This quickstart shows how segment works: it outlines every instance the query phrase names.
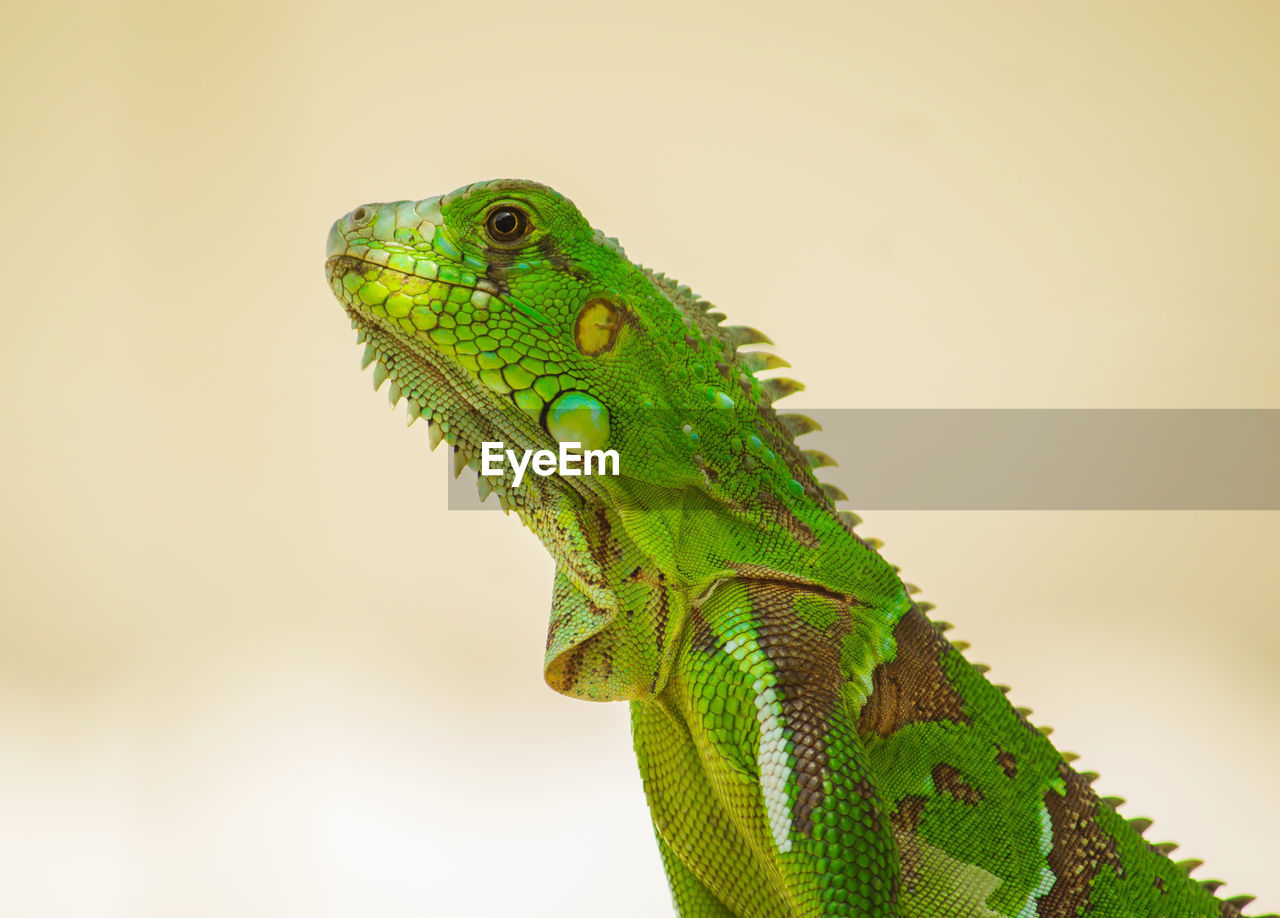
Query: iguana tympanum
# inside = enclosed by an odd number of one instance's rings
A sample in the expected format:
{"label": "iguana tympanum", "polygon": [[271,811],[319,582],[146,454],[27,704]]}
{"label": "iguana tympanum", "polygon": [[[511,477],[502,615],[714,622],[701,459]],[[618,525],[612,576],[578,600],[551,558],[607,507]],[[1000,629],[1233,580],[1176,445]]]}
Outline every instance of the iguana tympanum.
{"label": "iguana tympanum", "polygon": [[616,240],[592,229],[569,199],[528,180],[474,183],[441,197],[361,206],[334,223],[327,240],[327,276],[375,367],[375,386],[389,380],[391,401],[407,400],[409,421],[429,419],[432,444],[449,441],[458,467],[479,465],[484,442],[516,450],[558,449],[559,442],[618,452],[620,475],[533,475],[479,478],[483,498],[491,490],[539,536],[556,561],[544,676],[554,690],[586,700],[629,700],[635,747],[662,858],[679,915],[708,916],[1238,916],[1249,897],[1226,901],[1167,856],[1174,846],[1142,839],[1148,821],[1117,816],[1118,798],[1099,799],[1082,773],[946,637],[896,571],[833,505],[844,496],[813,473],[832,460],[795,442],[817,425],[802,415],[776,414],[772,404],[799,384],[756,374],[786,364],[769,354],[739,348],[769,340],[755,329],[722,325],[723,316],[675,281],[631,263]]}

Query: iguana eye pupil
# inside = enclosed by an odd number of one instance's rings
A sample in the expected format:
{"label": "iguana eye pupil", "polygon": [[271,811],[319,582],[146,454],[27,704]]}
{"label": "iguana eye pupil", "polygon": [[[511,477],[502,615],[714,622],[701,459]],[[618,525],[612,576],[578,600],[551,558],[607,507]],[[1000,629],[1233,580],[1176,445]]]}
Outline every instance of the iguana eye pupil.
{"label": "iguana eye pupil", "polygon": [[489,215],[486,222],[486,229],[491,238],[498,242],[505,243],[515,242],[527,234],[529,227],[529,218],[522,210],[512,207],[503,207],[494,210]]}

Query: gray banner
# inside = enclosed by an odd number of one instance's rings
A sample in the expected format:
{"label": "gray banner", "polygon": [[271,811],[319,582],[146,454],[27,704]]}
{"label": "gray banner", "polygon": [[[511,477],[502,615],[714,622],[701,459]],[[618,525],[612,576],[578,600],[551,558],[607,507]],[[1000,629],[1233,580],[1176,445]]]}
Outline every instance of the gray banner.
{"label": "gray banner", "polygon": [[[1280,409],[1107,409],[820,409],[804,412],[822,425],[823,431],[800,438],[801,447],[828,451],[841,465],[818,474],[848,492],[850,507],[859,510],[1280,510]],[[449,479],[450,509],[497,509],[496,500],[478,501],[474,472],[466,471],[459,480]],[[625,453],[620,468],[626,473]]]}

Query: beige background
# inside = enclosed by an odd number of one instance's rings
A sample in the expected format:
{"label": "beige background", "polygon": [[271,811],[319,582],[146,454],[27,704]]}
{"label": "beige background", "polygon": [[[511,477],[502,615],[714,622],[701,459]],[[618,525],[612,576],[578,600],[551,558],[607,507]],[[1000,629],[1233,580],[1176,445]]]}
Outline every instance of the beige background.
{"label": "beige background", "polygon": [[[741,322],[766,328],[809,386],[793,406],[1280,407],[1280,4],[1273,2],[854,3],[581,5],[548,3],[121,5],[2,10],[5,310],[0,389],[0,915],[162,917],[665,914],[669,905],[629,747],[625,708],[567,701],[545,689],[539,672],[552,569],[534,539],[509,518],[444,510],[443,462],[358,371],[359,349],[321,274],[327,224],[362,201],[428,196],[483,177],[528,176],[557,185],[640,260],[687,280]],[[879,513],[865,525],[985,661],[1113,793],[1217,875],[1278,911],[1280,523],[1276,513]]]}

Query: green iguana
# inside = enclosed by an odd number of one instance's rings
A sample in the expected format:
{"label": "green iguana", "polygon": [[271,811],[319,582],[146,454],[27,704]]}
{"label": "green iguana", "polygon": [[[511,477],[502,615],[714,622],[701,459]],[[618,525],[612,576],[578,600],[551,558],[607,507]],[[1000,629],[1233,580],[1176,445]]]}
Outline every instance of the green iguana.
{"label": "green iguana", "polygon": [[1251,898],[1215,899],[1218,882],[1190,879],[1196,861],[1173,862],[1170,844],[1150,844],[1142,836],[1150,821],[1118,816],[1119,798],[1099,798],[1069,760],[925,615],[930,608],[854,527],[857,517],[834,507],[845,495],[814,476],[831,458],[795,445],[816,424],[800,414],[776,414],[773,404],[800,384],[756,374],[787,364],[772,355],[740,347],[769,341],[755,329],[732,326],[686,286],[630,262],[617,241],[592,228],[569,200],[539,183],[499,179],[426,200],[363,205],[335,222],[328,237],[327,277],[358,332],[377,387],[389,379],[391,401],[407,400],[409,421],[429,419],[432,444],[449,441],[459,464],[479,468],[484,443],[525,450],[616,450],[620,475],[480,476],[481,497],[490,491],[540,537],[556,563],[544,676],[552,689],[581,699],[630,701],[635,750],[675,906],[683,916],[1209,916],[1235,918]]}

